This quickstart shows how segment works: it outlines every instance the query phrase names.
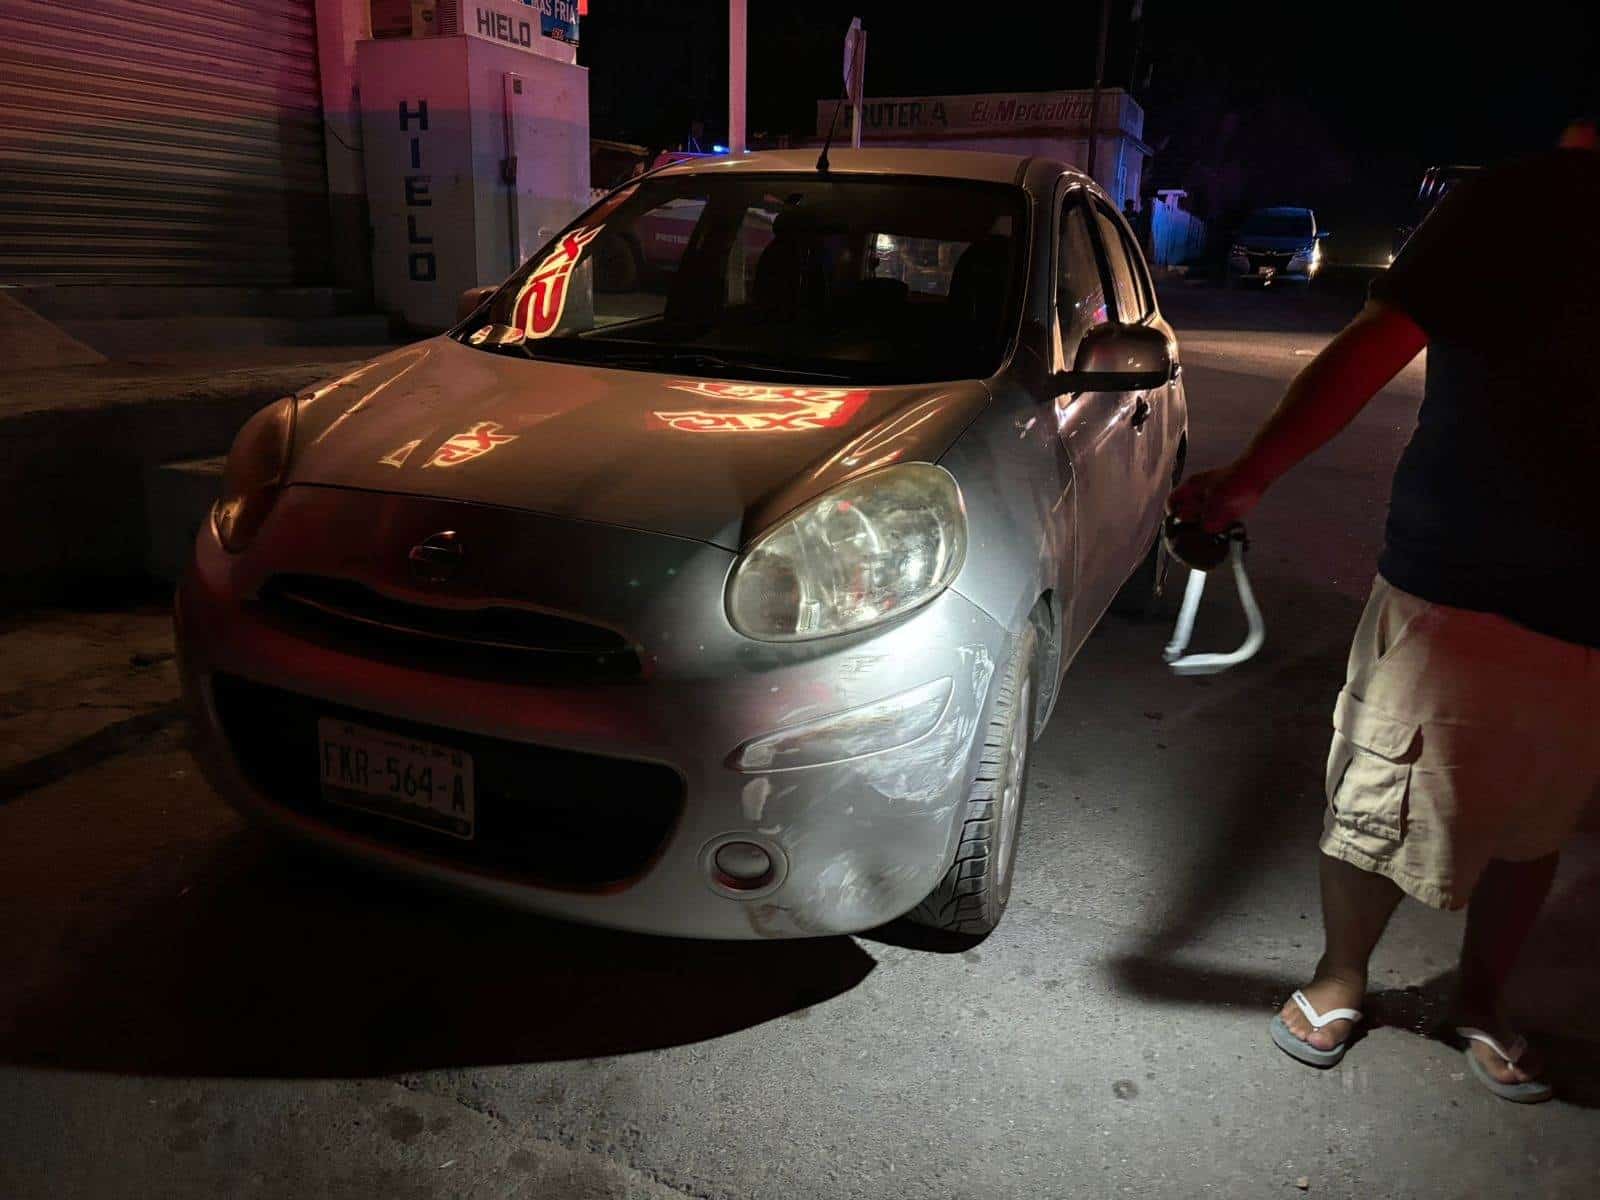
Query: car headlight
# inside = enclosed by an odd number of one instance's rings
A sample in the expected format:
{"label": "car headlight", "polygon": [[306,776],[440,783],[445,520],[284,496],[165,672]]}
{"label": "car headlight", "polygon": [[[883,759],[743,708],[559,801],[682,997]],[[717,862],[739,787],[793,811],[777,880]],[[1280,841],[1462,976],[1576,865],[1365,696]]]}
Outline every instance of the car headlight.
{"label": "car headlight", "polygon": [[727,596],[728,615],[735,628],[752,639],[790,641],[841,634],[891,619],[933,599],[953,581],[964,559],[967,538],[964,508],[956,480],[944,469],[930,464],[906,464],[877,471],[838,487],[813,500],[764,533],[741,558],[730,577]]}
{"label": "car headlight", "polygon": [[294,433],[296,406],[294,397],[286,397],[258,411],[243,425],[226,458],[221,496],[213,508],[213,526],[223,547],[232,554],[244,550],[265,520],[277,498],[287,473]]}

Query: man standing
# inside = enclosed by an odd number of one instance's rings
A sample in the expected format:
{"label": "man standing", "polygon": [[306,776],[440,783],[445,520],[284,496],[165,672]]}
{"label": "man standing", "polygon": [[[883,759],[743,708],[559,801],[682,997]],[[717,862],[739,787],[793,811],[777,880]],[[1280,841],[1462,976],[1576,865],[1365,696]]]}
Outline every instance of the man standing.
{"label": "man standing", "polygon": [[1272,1038],[1287,1054],[1316,1067],[1338,1063],[1360,1014],[1370,956],[1404,893],[1438,908],[1467,908],[1456,1021],[1474,1076],[1496,1095],[1523,1103],[1550,1098],[1538,1063],[1503,1011],[1503,986],[1553,881],[1559,849],[1600,787],[1600,525],[1593,483],[1600,473],[1600,160],[1594,120],[1571,124],[1557,149],[1475,177],[1455,188],[1413,236],[1357,317],[1302,372],[1244,454],[1228,467],[1194,476],[1173,493],[1170,510],[1215,532],[1246,515],[1275,480],[1341,430],[1392,377],[1427,346],[1427,377],[1417,427],[1396,471],[1379,573],[1352,645],[1346,683],[1336,702],[1320,863],[1325,949],[1310,982],[1273,1019]]}

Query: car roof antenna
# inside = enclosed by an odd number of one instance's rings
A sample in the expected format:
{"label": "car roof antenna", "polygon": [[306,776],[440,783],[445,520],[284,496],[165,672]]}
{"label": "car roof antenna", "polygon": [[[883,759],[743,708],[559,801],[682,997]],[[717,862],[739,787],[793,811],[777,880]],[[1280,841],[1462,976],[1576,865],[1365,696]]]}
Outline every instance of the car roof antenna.
{"label": "car roof antenna", "polygon": [[842,94],[836,105],[834,116],[817,161],[816,168],[819,173],[826,174],[830,168],[828,152],[832,139],[837,128],[839,116],[843,109],[847,95]]}

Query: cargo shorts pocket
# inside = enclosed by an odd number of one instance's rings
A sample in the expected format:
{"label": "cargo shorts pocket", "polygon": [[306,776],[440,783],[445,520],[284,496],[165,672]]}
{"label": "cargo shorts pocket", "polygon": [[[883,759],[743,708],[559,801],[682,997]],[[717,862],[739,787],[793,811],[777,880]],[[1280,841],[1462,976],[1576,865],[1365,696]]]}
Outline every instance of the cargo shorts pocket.
{"label": "cargo shorts pocket", "polygon": [[1333,721],[1335,732],[1327,769],[1326,790],[1332,824],[1339,838],[1351,848],[1373,859],[1389,858],[1405,836],[1412,771],[1420,725],[1393,716],[1371,706],[1344,689],[1337,699]]}

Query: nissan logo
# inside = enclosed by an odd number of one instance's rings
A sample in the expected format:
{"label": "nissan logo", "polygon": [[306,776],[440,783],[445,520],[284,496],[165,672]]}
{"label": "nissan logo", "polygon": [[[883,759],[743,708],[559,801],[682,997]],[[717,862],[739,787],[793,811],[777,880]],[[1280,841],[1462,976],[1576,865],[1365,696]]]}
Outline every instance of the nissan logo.
{"label": "nissan logo", "polygon": [[435,583],[447,581],[457,573],[463,560],[464,550],[455,531],[442,531],[431,535],[410,549],[408,557],[414,577],[421,581]]}

